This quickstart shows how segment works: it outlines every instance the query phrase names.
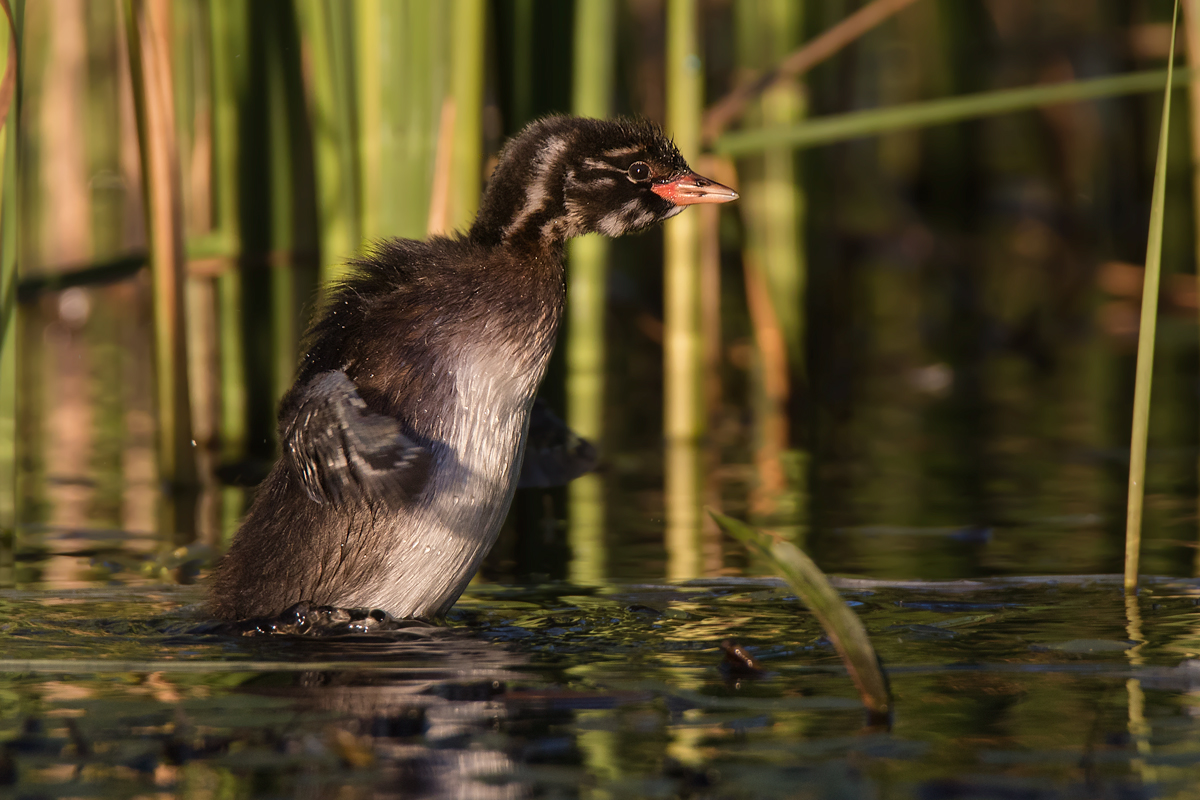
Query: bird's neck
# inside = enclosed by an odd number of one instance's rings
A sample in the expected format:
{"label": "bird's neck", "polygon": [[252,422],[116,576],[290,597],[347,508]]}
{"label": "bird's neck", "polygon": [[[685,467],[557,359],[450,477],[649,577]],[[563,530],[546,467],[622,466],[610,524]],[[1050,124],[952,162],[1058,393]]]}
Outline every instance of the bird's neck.
{"label": "bird's neck", "polygon": [[482,198],[478,215],[469,233],[470,239],[489,246],[506,246],[526,251],[559,252],[566,239],[579,232],[573,229],[573,215],[566,201],[565,184],[568,179],[567,163],[571,153],[572,137],[568,131],[547,131],[545,136],[529,142],[521,142],[519,148],[505,151]]}

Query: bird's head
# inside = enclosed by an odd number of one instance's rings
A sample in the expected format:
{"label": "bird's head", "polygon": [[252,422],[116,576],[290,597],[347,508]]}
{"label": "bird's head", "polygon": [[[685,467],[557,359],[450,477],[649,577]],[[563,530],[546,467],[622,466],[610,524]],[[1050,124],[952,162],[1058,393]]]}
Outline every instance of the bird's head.
{"label": "bird's head", "polygon": [[599,120],[561,116],[545,118],[529,125],[505,146],[483,199],[471,237],[493,243],[557,244],[571,237],[593,232],[614,236],[642,230],[679,213],[687,204],[728,202],[738,197],[736,191],[694,173],[670,139],[654,123],[638,120]]}

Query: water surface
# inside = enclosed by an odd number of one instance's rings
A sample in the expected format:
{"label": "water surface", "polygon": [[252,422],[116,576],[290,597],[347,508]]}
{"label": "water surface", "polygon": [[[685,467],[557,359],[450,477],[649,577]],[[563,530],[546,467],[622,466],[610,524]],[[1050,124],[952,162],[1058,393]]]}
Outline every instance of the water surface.
{"label": "water surface", "polygon": [[[0,781],[19,797],[134,796],[163,792],[190,797],[236,796],[565,797],[1183,797],[1200,781],[1200,660],[1200,584],[1191,580],[1156,581],[1130,606],[1113,580],[1075,580],[864,588],[861,581],[845,590],[879,649],[896,699],[892,725],[870,725],[849,679],[815,621],[788,591],[768,578],[657,585],[472,587],[442,629],[340,638],[244,637],[212,632],[197,616],[195,587],[101,587],[51,592],[12,590],[1,594]],[[762,671],[753,674],[730,667],[718,644],[733,637],[755,656]]]}

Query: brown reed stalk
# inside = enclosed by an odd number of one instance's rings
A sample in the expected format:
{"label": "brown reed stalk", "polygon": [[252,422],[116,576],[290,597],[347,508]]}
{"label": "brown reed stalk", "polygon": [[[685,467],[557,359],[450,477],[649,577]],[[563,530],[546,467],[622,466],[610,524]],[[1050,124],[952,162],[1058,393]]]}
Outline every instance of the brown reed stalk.
{"label": "brown reed stalk", "polygon": [[[195,486],[197,476],[192,444],[184,295],[185,260],[181,182],[176,132],[170,47],[169,0],[125,0],[125,10],[134,100],[138,123],[153,289],[158,426],[158,450],[160,477],[175,492]],[[164,520],[173,531],[189,532],[194,526],[188,502],[178,504],[172,519]]]}

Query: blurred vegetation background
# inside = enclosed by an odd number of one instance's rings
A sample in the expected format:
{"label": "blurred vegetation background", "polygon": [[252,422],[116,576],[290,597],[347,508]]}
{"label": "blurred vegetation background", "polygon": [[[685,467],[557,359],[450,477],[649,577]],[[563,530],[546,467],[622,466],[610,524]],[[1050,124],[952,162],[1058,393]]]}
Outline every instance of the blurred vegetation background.
{"label": "blurred vegetation background", "polygon": [[[21,548],[65,555],[115,551],[162,555],[200,546],[219,552],[275,453],[275,403],[292,380],[305,324],[345,259],[384,236],[418,237],[466,228],[501,142],[544,113],[644,116],[662,123],[697,170],[738,189],[743,199],[729,206],[696,208],[643,237],[574,241],[568,255],[568,321],[543,394],[606,454],[603,470],[561,491],[524,492],[484,573],[493,577],[603,579],[740,574],[747,558],[700,517],[704,503],[788,532],[828,569],[923,577],[1120,570],[1138,307],[1172,3],[1167,0],[354,0],[29,0],[12,4],[19,64],[7,126],[0,240],[4,331],[0,371],[0,585],[51,579],[68,586],[79,561],[63,559],[60,574],[22,572]],[[1172,134],[1159,343],[1147,489],[1147,572],[1190,574],[1197,559],[1198,360],[1193,113],[1180,69]],[[1179,51],[1200,58],[1196,1],[1188,0]]]}

